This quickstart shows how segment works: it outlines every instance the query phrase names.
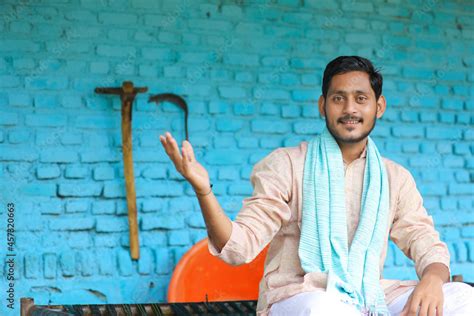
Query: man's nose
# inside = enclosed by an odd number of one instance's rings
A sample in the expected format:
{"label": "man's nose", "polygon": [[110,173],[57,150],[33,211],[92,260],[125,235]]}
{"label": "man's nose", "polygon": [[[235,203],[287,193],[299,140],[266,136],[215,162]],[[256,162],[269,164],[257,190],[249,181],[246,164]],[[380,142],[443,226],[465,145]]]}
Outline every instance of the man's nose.
{"label": "man's nose", "polygon": [[357,105],[356,101],[352,98],[347,98],[345,104],[344,102],[343,111],[345,113],[356,113],[357,109]]}

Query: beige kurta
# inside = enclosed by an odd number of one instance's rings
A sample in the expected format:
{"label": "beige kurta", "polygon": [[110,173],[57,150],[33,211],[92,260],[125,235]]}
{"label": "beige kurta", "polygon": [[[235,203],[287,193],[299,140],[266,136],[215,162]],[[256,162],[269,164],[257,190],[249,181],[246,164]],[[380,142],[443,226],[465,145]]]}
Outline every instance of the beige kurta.
{"label": "beige kurta", "polygon": [[[304,291],[322,290],[326,288],[327,274],[319,272],[306,273],[302,270],[298,254],[300,235],[302,200],[302,185],[304,164],[308,142],[301,142],[299,146],[279,148],[273,151],[254,166],[250,179],[254,189],[252,196],[243,200],[243,206],[236,218],[232,223],[232,232],[229,240],[219,253],[211,242],[208,247],[211,253],[230,264],[237,265],[251,262],[269,242],[270,245],[265,263],[264,275],[260,283],[257,315],[267,315],[271,304]],[[444,263],[449,269],[450,256],[446,244],[440,241],[438,232],[434,229],[432,217],[428,215],[423,205],[423,200],[409,171],[400,165],[383,157],[389,180],[389,193],[390,199],[389,224],[386,231],[386,240],[390,237],[393,241],[415,264],[416,273],[420,278],[425,267],[434,262]],[[359,220],[360,208],[366,157],[366,148],[358,158],[345,166],[345,189],[349,247],[352,242]],[[414,286],[418,282],[381,279],[381,285],[385,292],[387,304],[399,295]],[[382,273],[388,245],[388,240],[384,246],[379,263],[380,269]]]}

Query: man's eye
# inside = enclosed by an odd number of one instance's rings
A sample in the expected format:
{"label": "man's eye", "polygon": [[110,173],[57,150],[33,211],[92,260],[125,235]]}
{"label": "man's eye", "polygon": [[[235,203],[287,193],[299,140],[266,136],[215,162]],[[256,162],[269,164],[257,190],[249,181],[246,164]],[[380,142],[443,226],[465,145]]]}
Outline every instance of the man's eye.
{"label": "man's eye", "polygon": [[358,102],[364,102],[368,99],[367,98],[363,96],[359,96],[358,98]]}
{"label": "man's eye", "polygon": [[340,96],[334,96],[333,99],[333,101],[338,102],[342,101],[343,98]]}

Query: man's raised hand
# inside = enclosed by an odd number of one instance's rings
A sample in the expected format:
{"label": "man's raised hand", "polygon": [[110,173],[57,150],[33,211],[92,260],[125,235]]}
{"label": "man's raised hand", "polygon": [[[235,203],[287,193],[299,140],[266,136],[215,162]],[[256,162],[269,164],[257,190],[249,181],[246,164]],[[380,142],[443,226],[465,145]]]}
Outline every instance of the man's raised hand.
{"label": "man's raised hand", "polygon": [[190,142],[184,140],[181,149],[181,154],[178,145],[176,141],[169,132],[165,132],[165,136],[160,135],[160,141],[164,148],[167,154],[173,162],[176,169],[192,186],[195,191],[202,194],[206,193],[210,186],[210,182],[208,173],[204,167],[195,159],[193,148]]}

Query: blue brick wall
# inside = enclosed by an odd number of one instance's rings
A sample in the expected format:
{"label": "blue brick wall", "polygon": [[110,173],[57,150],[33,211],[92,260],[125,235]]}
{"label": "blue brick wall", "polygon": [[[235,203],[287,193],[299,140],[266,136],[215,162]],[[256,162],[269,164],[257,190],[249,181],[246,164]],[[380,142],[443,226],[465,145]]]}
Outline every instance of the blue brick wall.
{"label": "blue brick wall", "polygon": [[[141,258],[137,263],[130,260],[120,133],[120,103],[118,99],[93,94],[96,86],[119,86],[123,80],[133,80],[137,86],[148,86],[151,93],[172,92],[186,96],[190,110],[190,137],[199,160],[207,167],[224,210],[233,218],[240,208],[242,199],[252,193],[249,177],[253,164],[279,146],[293,146],[321,131],[323,124],[316,107],[324,66],[337,55],[358,54],[372,59],[384,74],[388,110],[371,134],[383,155],[407,167],[414,175],[429,213],[452,252],[452,271],[474,281],[473,114],[474,105],[473,4],[469,1],[438,1],[400,0],[361,2],[307,0],[249,1],[158,1],[132,0],[95,2],[91,0],[26,2],[9,1],[0,3],[0,160],[1,234],[2,246],[6,239],[6,203],[15,202],[16,239],[15,297],[32,296],[39,303],[126,303],[164,300],[171,272],[183,253],[206,234],[197,202],[189,185],[177,174],[162,149],[157,136],[169,130],[181,141],[183,137],[183,113],[171,104],[148,104],[145,95],[139,96],[134,107],[133,126],[135,170],[139,211]],[[392,243],[385,270],[386,278],[415,278],[413,266]],[[5,294],[7,267],[2,262],[0,291]],[[0,314],[8,314],[2,295]],[[5,259],[6,249],[1,246],[0,257]]]}

